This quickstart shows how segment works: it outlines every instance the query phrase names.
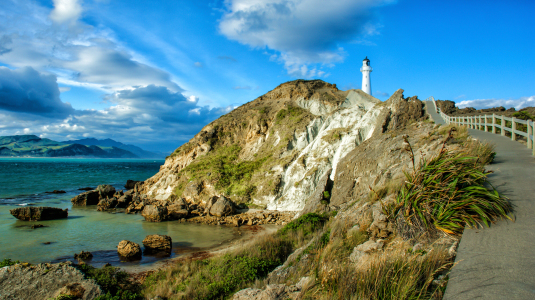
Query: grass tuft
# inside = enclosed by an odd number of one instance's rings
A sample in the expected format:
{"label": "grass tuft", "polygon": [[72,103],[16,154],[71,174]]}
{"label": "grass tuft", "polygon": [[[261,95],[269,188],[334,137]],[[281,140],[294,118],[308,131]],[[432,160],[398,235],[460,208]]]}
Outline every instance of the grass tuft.
{"label": "grass tuft", "polygon": [[444,148],[438,155],[429,160],[422,159],[419,167],[414,169],[412,173],[405,173],[406,181],[396,198],[397,204],[390,213],[392,217],[396,218],[398,225],[405,237],[412,238],[417,234],[429,231],[439,230],[448,234],[460,234],[465,226],[473,227],[483,224],[487,226],[501,218],[511,219],[508,214],[512,212],[511,204],[491,186],[487,179],[488,174],[480,160],[464,152],[453,153]]}

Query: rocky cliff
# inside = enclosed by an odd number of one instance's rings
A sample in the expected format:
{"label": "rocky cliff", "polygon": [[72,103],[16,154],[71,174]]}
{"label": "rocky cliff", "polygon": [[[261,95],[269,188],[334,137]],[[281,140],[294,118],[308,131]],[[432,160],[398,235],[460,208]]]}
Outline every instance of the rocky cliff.
{"label": "rocky cliff", "polygon": [[225,195],[237,203],[243,203],[248,206],[266,208],[270,210],[299,211],[305,207],[308,200],[318,188],[323,189],[329,180],[334,180],[340,160],[374,134],[393,130],[402,124],[426,118],[423,112],[423,105],[416,97],[403,99],[403,90],[399,90],[385,103],[359,90],[340,91],[335,85],[319,80],[297,80],[281,84],[273,90],[255,100],[241,106],[204,127],[198,134],[168,157],[158,173],[146,181],[141,190],[145,195],[158,200],[166,200],[173,195],[184,198],[188,203],[204,204],[214,196]]}

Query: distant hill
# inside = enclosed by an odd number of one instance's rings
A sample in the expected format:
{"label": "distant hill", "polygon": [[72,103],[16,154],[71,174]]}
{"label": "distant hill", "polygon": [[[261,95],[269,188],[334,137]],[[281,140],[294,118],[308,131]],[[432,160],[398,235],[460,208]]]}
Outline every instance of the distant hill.
{"label": "distant hill", "polygon": [[14,156],[19,157],[23,156],[42,157],[63,157],[80,156],[87,157],[110,158],[137,158],[141,157],[130,151],[113,146],[91,145],[83,145],[79,143],[71,143],[59,142],[48,139],[42,139],[34,135],[17,135],[15,136],[0,136],[0,156]]}
{"label": "distant hill", "polygon": [[166,155],[163,153],[157,153],[144,150],[141,148],[133,145],[125,144],[116,141],[111,139],[106,139],[100,140],[93,138],[88,138],[84,139],[76,140],[71,140],[60,143],[69,144],[77,144],[90,146],[114,147],[128,151],[136,155],[141,158],[165,158]]}

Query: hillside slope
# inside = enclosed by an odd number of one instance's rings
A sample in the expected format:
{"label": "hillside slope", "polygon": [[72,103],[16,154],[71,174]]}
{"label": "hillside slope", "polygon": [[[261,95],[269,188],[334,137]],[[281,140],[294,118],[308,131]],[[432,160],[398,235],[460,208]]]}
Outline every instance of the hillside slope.
{"label": "hillside slope", "polygon": [[[167,158],[159,173],[147,180],[142,188],[142,192],[158,200],[165,200],[174,195],[185,198],[188,202],[202,204],[215,195],[225,195],[235,202],[274,210],[301,211],[315,190],[321,178],[329,173],[332,180],[341,159],[372,135],[377,126],[386,126],[379,121],[379,116],[385,109],[384,103],[360,90],[341,91],[334,85],[318,80],[297,80],[281,84],[273,90],[249,103],[245,104],[206,126],[197,135]],[[403,91],[399,90],[393,97],[403,99]],[[395,117],[390,125],[396,122]]]}

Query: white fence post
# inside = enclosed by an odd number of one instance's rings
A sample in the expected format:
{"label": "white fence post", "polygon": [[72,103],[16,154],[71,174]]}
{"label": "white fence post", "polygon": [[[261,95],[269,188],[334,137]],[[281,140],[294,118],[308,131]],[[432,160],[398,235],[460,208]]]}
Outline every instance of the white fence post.
{"label": "white fence post", "polygon": [[487,132],[488,132],[487,121],[487,115],[484,115],[484,131]]}
{"label": "white fence post", "polygon": [[505,125],[505,120],[503,115],[501,115],[501,135],[504,136],[505,136],[505,129],[504,131]]}
{"label": "white fence post", "polygon": [[515,117],[512,117],[512,130],[511,137],[512,141],[516,141],[516,132],[515,134],[516,126]]}
{"label": "white fence post", "polygon": [[494,113],[493,112],[492,119],[492,133],[495,134],[496,132],[496,117]]}
{"label": "white fence post", "polygon": [[527,148],[530,149],[533,147],[532,141],[533,143],[531,135],[533,134],[532,129],[532,123],[530,126],[530,121],[528,118],[527,123],[527,142]]}

